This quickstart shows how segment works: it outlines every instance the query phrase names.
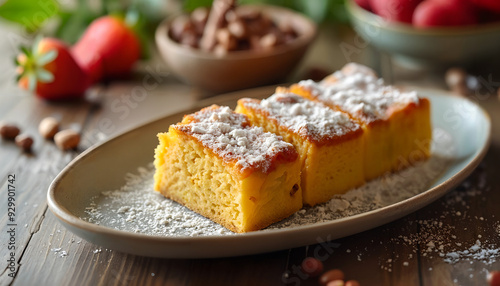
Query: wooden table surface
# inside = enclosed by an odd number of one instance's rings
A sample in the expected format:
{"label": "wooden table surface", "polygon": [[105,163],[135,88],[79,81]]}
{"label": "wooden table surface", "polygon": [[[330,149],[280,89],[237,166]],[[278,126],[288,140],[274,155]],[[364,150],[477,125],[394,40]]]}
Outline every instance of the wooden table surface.
{"label": "wooden table surface", "polygon": [[[108,249],[87,242],[65,229],[47,207],[46,197],[48,186],[57,174],[77,155],[90,146],[153,119],[187,109],[211,94],[184,84],[175,79],[158,58],[141,64],[131,80],[113,82],[95,89],[95,96],[89,101],[70,103],[49,103],[18,89],[13,82],[14,68],[11,63],[19,37],[8,37],[9,41],[0,43],[2,73],[0,77],[0,119],[14,122],[35,139],[32,155],[23,153],[11,142],[0,140],[1,231],[0,236],[0,285],[304,285],[318,285],[317,278],[308,278],[298,270],[301,262],[306,256],[313,256],[319,244],[257,255],[216,259],[160,259],[131,255]],[[348,279],[356,279],[363,285],[485,285],[488,271],[500,270],[500,104],[496,96],[484,93],[473,95],[474,100],[488,111],[493,122],[492,144],[483,162],[466,180],[444,197],[432,204],[403,218],[377,228],[330,242],[331,249],[323,262],[326,269],[338,268],[344,271]],[[418,72],[398,69],[384,56],[359,43],[354,34],[348,29],[325,25],[311,51],[290,80],[298,80],[310,67],[320,67],[332,71],[339,68],[347,61],[356,60],[374,66],[396,83],[405,82],[422,86],[443,86],[442,72]],[[43,140],[37,132],[37,126],[41,119],[51,115],[60,116],[63,126],[81,129],[82,141],[77,151],[61,152],[51,141]],[[7,208],[9,184],[15,186],[15,226],[9,226]],[[498,73],[483,74],[485,87],[499,87]],[[146,96],[129,99],[134,87],[143,86],[144,79],[149,82]],[[469,250],[469,254],[462,252],[453,263],[449,261],[449,249]],[[19,35],[10,27],[0,26],[0,34]],[[15,258],[14,269],[10,268],[11,251]],[[347,54],[345,47],[356,47]],[[10,175],[15,176],[15,181],[9,182]],[[391,73],[385,72],[388,63]]]}

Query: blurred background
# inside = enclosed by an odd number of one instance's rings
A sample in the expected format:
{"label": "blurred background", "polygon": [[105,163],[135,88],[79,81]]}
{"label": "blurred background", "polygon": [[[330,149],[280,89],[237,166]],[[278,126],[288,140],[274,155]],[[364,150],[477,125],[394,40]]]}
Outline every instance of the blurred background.
{"label": "blurred background", "polygon": [[[266,4],[289,8],[302,13],[318,25],[318,32],[302,63],[282,81],[292,82],[304,78],[318,79],[352,61],[357,61],[372,67],[390,83],[416,82],[420,85],[429,85],[449,88],[450,80],[446,86],[446,72],[451,68],[460,68],[452,71],[453,77],[459,75],[462,87],[454,89],[463,91],[464,83],[474,90],[480,86],[480,77],[489,82],[487,89],[497,89],[499,60],[496,51],[500,49],[500,11],[495,1],[483,0],[449,1],[423,0],[392,0],[388,1],[366,0],[240,0],[236,4]],[[134,67],[134,72],[142,72],[145,63],[155,62],[164,64],[154,40],[155,31],[162,21],[183,13],[190,13],[200,7],[210,7],[212,0],[86,0],[5,0],[0,5],[0,33],[2,37],[0,62],[5,71],[0,76],[0,89],[7,92],[17,89],[15,81],[16,67],[12,60],[19,52],[19,46],[31,44],[37,34],[58,38],[70,45],[74,45],[93,21],[105,15],[120,15],[133,23],[132,27],[141,42],[141,59]],[[431,3],[446,2],[451,4],[445,7],[418,7]],[[418,10],[420,18],[415,19]],[[215,94],[209,91],[208,95]]]}

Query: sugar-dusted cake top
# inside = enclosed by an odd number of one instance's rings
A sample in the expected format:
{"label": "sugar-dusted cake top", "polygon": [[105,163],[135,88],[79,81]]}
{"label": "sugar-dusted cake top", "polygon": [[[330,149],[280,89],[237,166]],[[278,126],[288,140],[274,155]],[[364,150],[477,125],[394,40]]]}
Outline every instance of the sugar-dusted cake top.
{"label": "sugar-dusted cake top", "polygon": [[357,118],[359,118],[366,123],[387,119],[393,111],[406,107],[409,104],[419,104],[419,97],[415,91],[406,92],[389,85],[385,85],[383,79],[378,78],[375,72],[368,67],[353,63],[350,63],[341,70],[334,73],[320,82],[315,82],[311,80],[300,81],[298,85],[310,91],[313,97],[329,105],[335,106]]}
{"label": "sugar-dusted cake top", "polygon": [[229,107],[221,107],[216,105],[212,105],[193,114],[184,116],[183,122],[172,127],[195,138],[206,148],[210,149],[227,163],[232,163],[243,173],[258,170],[264,173],[270,172],[279,164],[285,162],[293,162],[299,157],[293,145],[283,141],[281,137],[269,132],[265,132],[262,128],[250,126],[248,119],[245,115],[233,112]]}
{"label": "sugar-dusted cake top", "polygon": [[362,132],[361,127],[351,119],[345,113],[333,110],[320,102],[311,101],[291,93],[277,93],[262,101],[250,99],[242,99],[241,103],[247,107],[253,109],[269,118],[271,120],[275,120],[278,124],[299,135],[306,138],[311,141],[321,145],[346,140]]}

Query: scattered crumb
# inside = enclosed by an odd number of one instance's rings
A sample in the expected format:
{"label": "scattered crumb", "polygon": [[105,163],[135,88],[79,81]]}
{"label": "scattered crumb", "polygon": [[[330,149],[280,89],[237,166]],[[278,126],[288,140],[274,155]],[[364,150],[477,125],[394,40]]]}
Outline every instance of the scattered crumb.
{"label": "scattered crumb", "polygon": [[68,256],[68,252],[63,250],[61,249],[63,248],[53,248],[50,250],[60,257],[64,257]]}

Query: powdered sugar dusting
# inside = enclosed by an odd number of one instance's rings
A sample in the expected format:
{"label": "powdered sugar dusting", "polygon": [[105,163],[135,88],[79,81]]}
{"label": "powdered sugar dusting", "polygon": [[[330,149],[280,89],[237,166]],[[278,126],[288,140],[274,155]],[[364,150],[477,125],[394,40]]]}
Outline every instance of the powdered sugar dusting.
{"label": "powdered sugar dusting", "polygon": [[150,235],[173,236],[184,236],[217,235],[232,234],[232,232],[217,224],[175,202],[167,199],[159,193],[154,191],[152,175],[154,174],[154,164],[148,166],[139,168],[138,173],[126,175],[126,184],[121,188],[117,190],[105,191],[99,196],[93,199],[89,206],[85,209],[88,216],[81,218],[89,222],[121,230],[137,233],[141,233]]}
{"label": "powdered sugar dusting", "polygon": [[213,106],[204,109],[192,115],[188,116],[189,120],[187,124],[174,125],[173,128],[177,129],[196,138],[205,147],[214,150],[225,162],[235,162],[241,170],[252,168],[260,169],[265,173],[270,169],[275,157],[280,153],[287,152],[289,156],[285,156],[290,160],[295,160],[297,155],[293,145],[282,140],[282,138],[270,132],[265,132],[262,128],[250,126],[245,115],[235,113],[228,107],[223,107]]}
{"label": "powdered sugar dusting", "polygon": [[291,94],[281,94],[277,93],[268,98],[261,101],[253,100],[243,100],[244,104],[256,110],[268,113],[268,117],[275,119],[281,124],[293,132],[307,137],[317,141],[322,141],[339,137],[351,132],[359,130],[361,127],[350,119],[347,114],[333,110],[321,103],[307,100],[297,95]]}
{"label": "powdered sugar dusting", "polygon": [[311,80],[300,81],[298,85],[308,90],[321,101],[329,105],[334,105],[356,117],[360,118],[367,123],[377,120],[383,120],[387,118],[389,110],[396,108],[403,107],[411,103],[419,104],[419,99],[416,91],[412,91],[408,92],[400,90],[392,86],[384,85],[383,79],[376,77],[375,72],[369,72],[370,68],[362,66],[357,68],[350,66],[334,73],[321,82],[315,82]]}
{"label": "powdered sugar dusting", "polygon": [[[82,219],[94,223],[121,230],[151,235],[168,236],[201,236],[224,235],[237,235],[223,227],[175,202],[165,198],[153,190],[153,181],[154,167],[151,165],[146,167],[140,167],[137,174],[127,174],[126,183],[122,188],[103,192],[100,196],[94,198],[86,210],[86,215]],[[427,189],[438,176],[447,168],[450,143],[442,133],[436,132],[434,137],[436,141],[433,147],[433,155],[428,161],[420,163],[401,172],[383,177],[370,182],[359,188],[350,191],[346,194],[335,198],[326,203],[311,208],[303,209],[286,219],[269,227],[268,229],[289,228],[342,218],[369,211],[409,198]]]}
{"label": "powdered sugar dusting", "polygon": [[271,228],[298,227],[297,226],[334,220],[359,214],[394,204],[416,195],[427,189],[430,184],[437,176],[443,172],[446,164],[446,159],[435,155],[426,162],[417,163],[414,167],[404,170],[396,174],[392,174],[384,176],[372,181],[361,187],[352,190],[343,195],[337,196],[331,200],[323,204],[310,208],[304,208],[290,217],[270,227]]}

